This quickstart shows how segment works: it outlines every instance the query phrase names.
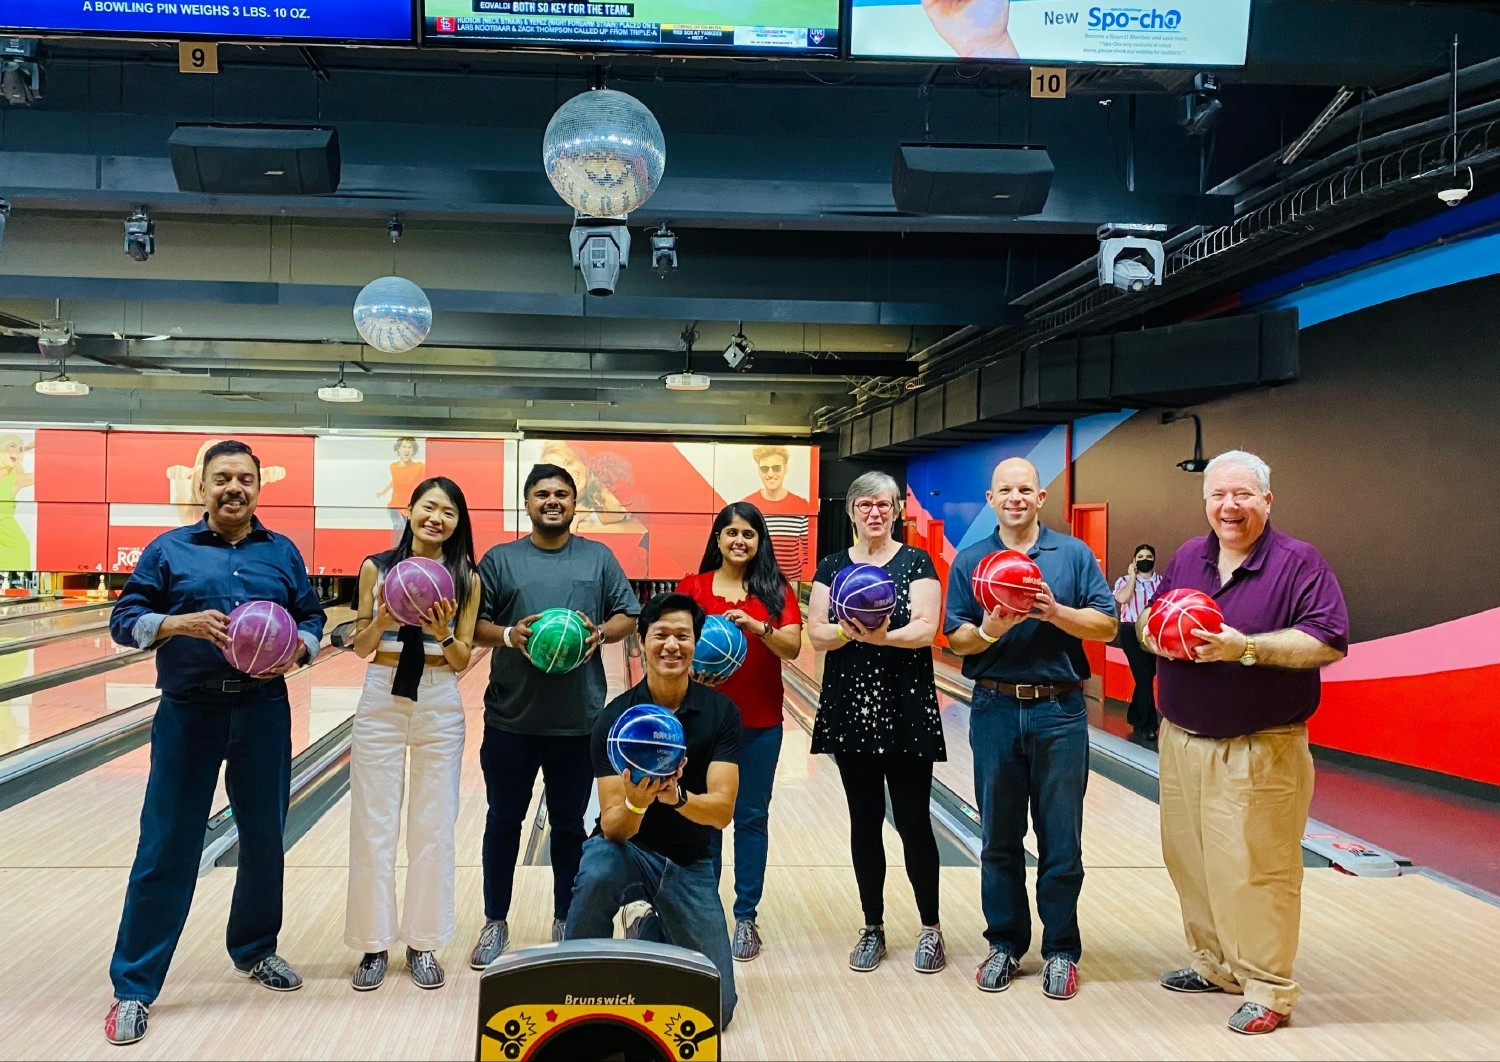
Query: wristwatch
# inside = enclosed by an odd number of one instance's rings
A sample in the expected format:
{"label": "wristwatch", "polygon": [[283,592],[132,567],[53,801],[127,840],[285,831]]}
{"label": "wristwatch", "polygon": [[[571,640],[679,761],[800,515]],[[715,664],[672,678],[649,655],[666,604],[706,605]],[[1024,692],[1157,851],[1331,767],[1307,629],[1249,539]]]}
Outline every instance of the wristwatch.
{"label": "wristwatch", "polygon": [[450,634],[440,641],[439,644],[441,648],[445,648],[454,643],[456,639],[455,635]]}
{"label": "wristwatch", "polygon": [[690,795],[683,785],[679,781],[678,788],[679,797],[678,801],[669,807],[673,809],[680,809],[687,803]]}
{"label": "wristwatch", "polygon": [[1254,639],[1247,637],[1244,651],[1239,659],[1240,664],[1247,666],[1254,666],[1257,662],[1257,658]]}

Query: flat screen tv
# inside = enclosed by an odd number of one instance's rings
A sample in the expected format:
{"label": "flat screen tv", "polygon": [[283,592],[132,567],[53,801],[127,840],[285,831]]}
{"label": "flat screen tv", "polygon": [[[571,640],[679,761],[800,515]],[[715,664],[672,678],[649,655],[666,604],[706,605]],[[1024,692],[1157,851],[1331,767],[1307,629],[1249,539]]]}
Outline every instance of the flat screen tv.
{"label": "flat screen tv", "polygon": [[565,48],[586,51],[637,50],[650,52],[749,55],[837,55],[840,48],[840,0],[624,0],[620,3],[597,0],[423,0],[423,44],[435,46],[543,48]]}
{"label": "flat screen tv", "polygon": [[209,39],[230,42],[412,43],[415,31],[414,0],[250,0],[243,2],[211,0],[0,0],[0,34],[31,36],[69,35],[154,40]]}
{"label": "flat screen tv", "polygon": [[851,57],[873,59],[1008,60],[1012,62],[1206,67],[1244,65],[1252,0],[950,0],[852,0],[848,27]]}

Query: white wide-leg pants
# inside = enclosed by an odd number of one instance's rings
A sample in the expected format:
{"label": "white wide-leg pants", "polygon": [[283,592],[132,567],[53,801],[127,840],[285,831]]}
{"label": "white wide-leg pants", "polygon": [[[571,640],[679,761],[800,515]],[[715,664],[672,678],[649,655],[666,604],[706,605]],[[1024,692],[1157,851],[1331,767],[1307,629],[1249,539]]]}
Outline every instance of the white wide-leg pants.
{"label": "white wide-leg pants", "polygon": [[[350,777],[350,862],[345,943],[361,953],[389,950],[399,939],[417,951],[434,950],[448,943],[455,934],[455,824],[458,812],[460,771],[465,734],[465,720],[456,676],[450,669],[426,669],[416,702],[390,693],[395,669],[371,663],[353,723]],[[408,749],[411,783],[407,805],[406,848],[408,859],[404,911],[398,927],[395,869]]]}

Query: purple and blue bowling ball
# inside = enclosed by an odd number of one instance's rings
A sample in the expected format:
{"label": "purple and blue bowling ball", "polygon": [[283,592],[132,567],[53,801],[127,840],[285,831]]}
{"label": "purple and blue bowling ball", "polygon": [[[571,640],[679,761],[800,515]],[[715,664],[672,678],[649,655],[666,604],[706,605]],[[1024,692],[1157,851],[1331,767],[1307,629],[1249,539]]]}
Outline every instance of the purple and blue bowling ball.
{"label": "purple and blue bowling ball", "polygon": [[666,778],[676,772],[686,757],[685,737],[680,721],[670,709],[654,704],[646,703],[628,707],[613,723],[607,737],[607,754],[615,772],[630,770],[632,781],[638,785],[643,778]]}
{"label": "purple and blue bowling ball", "polygon": [[869,630],[878,629],[894,611],[896,603],[896,588],[890,574],[880,565],[858,563],[845,568],[834,576],[830,589],[830,601],[835,618],[847,622],[855,622]]}
{"label": "purple and blue bowling ball", "polygon": [[744,662],[748,649],[747,639],[740,628],[722,615],[713,614],[705,617],[703,629],[695,644],[692,668],[694,672],[713,678],[727,678],[735,673]]}

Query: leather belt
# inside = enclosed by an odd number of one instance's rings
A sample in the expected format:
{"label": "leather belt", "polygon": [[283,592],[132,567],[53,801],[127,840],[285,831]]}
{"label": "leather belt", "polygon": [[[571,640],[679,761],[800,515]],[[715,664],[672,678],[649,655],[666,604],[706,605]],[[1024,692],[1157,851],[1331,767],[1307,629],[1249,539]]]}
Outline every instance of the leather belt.
{"label": "leather belt", "polygon": [[275,680],[275,678],[246,678],[242,679],[227,679],[216,682],[205,683],[191,688],[177,695],[190,699],[248,693]]}
{"label": "leather belt", "polygon": [[1081,688],[1083,683],[1077,681],[1054,684],[1021,684],[1015,685],[988,678],[975,679],[975,684],[1020,700],[1029,700],[1050,699],[1062,694]]}

